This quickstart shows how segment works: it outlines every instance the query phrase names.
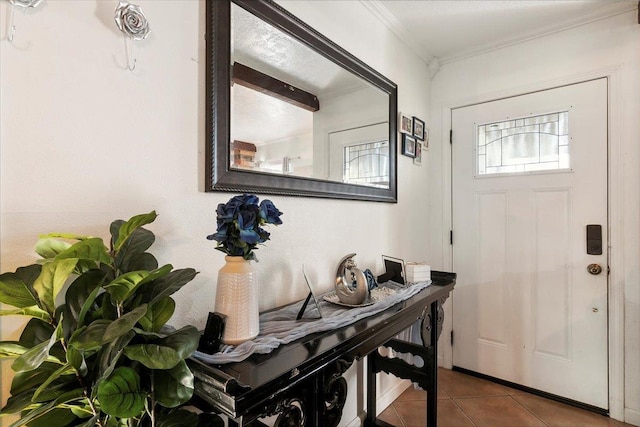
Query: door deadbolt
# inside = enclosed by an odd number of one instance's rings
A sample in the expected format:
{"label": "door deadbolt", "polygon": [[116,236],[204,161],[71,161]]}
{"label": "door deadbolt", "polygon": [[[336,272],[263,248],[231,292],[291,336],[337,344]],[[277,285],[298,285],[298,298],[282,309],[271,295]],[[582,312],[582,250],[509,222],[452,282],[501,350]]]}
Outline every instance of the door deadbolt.
{"label": "door deadbolt", "polygon": [[589,264],[587,267],[588,272],[593,275],[597,275],[601,273],[602,271],[602,267],[598,264]]}

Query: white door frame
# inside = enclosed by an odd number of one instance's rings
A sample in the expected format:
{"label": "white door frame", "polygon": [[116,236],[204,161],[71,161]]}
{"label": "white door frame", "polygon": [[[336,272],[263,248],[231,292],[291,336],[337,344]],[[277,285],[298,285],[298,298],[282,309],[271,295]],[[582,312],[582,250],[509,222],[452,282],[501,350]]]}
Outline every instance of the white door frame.
{"label": "white door frame", "polygon": [[[608,79],[608,187],[609,225],[609,278],[608,301],[609,411],[610,417],[619,420],[624,420],[624,260],[623,232],[624,194],[622,135],[622,124],[621,67],[610,67],[564,78],[477,96],[470,98],[450,101],[442,109],[442,160],[443,200],[442,249],[444,268],[452,272],[453,260],[452,247],[449,243],[449,232],[452,228],[452,216],[451,147],[449,143],[449,129],[451,129],[451,114],[453,109],[466,106],[529,93],[604,77]],[[452,311],[450,304],[455,304],[455,289],[445,310],[445,323],[443,327],[443,336],[450,336]],[[443,351],[443,365],[448,368],[452,368],[452,349],[449,340],[443,340],[440,344]]]}

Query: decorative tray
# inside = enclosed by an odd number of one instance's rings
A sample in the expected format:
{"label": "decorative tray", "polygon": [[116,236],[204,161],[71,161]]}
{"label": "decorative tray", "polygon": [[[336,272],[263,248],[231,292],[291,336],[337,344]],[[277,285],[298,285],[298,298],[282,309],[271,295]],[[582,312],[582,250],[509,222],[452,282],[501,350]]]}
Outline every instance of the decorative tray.
{"label": "decorative tray", "polygon": [[344,303],[340,300],[335,291],[331,291],[323,296],[324,300],[330,303],[346,307],[354,308],[367,306],[372,305],[381,300],[395,293],[395,292],[402,287],[398,285],[396,286],[386,284],[370,291],[369,297],[362,303],[357,305]]}

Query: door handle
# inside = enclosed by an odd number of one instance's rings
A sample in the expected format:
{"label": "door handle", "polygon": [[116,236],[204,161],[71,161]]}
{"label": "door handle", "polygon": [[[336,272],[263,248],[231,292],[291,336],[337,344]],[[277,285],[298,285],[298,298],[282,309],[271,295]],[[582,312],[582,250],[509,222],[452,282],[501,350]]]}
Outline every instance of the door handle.
{"label": "door handle", "polygon": [[587,267],[588,272],[593,275],[599,275],[602,271],[602,267],[598,264],[594,264],[589,264]]}

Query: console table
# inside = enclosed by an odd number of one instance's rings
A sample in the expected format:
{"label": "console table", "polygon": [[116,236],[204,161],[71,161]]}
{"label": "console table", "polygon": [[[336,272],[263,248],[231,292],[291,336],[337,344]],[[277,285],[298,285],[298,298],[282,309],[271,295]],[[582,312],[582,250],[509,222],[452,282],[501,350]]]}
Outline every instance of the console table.
{"label": "console table", "polygon": [[[276,426],[330,427],[338,425],[347,396],[347,383],[342,375],[355,360],[367,357],[367,412],[363,426],[384,426],[389,425],[376,418],[376,373],[385,372],[417,382],[427,393],[427,426],[435,427],[437,414],[437,339],[442,328],[443,316],[442,305],[454,287],[456,274],[432,271],[433,284],[406,300],[376,314],[339,329],[313,334],[292,343],[281,346],[269,354],[255,354],[241,362],[217,365],[208,364],[192,358],[188,362],[195,376],[195,389],[193,404],[201,410],[226,415],[229,419],[229,426],[263,425],[258,418],[277,414]],[[419,368],[399,359],[383,357],[376,350],[382,345],[421,357],[425,364]],[[393,339],[396,335],[421,319],[422,345]]]}

